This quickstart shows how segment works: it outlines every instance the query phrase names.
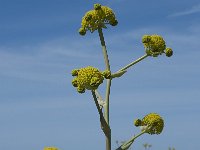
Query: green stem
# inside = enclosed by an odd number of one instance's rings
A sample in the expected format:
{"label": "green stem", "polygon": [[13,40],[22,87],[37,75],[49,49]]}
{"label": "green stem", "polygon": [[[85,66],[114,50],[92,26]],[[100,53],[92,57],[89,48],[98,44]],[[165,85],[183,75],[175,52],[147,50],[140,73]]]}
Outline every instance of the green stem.
{"label": "green stem", "polygon": [[[108,127],[109,125],[109,99],[110,91],[111,83],[111,79],[107,79],[107,85],[106,90],[105,103],[104,112],[105,122],[106,120]],[[101,26],[100,28],[99,26],[98,31],[100,39],[103,52],[106,68],[106,70],[110,71],[110,68],[108,56],[106,48],[106,44],[105,43],[103,34]],[[108,132],[110,132],[106,137],[106,150],[111,150],[111,130]]]}
{"label": "green stem", "polygon": [[104,107],[105,103],[103,99],[97,89],[96,88],[95,93],[96,97],[98,102],[101,109]]}
{"label": "green stem", "polygon": [[108,57],[105,43],[103,34],[102,30],[103,29],[99,27],[98,30],[99,35],[100,39],[103,52],[105,62],[106,66],[106,70],[110,71],[110,67]]}
{"label": "green stem", "polygon": [[99,105],[96,95],[94,90],[91,90],[95,103],[96,106],[99,114],[101,118],[102,116],[103,118],[103,114]]}
{"label": "green stem", "polygon": [[124,67],[119,70],[118,72],[121,71],[123,71],[134,65],[147,57],[149,56],[146,54],[144,55],[131,63]]}
{"label": "green stem", "polygon": [[106,121],[102,112],[102,110],[99,105],[96,95],[94,90],[91,91],[96,105],[98,112],[100,116],[101,127],[106,137],[109,137],[110,135],[110,128]]}
{"label": "green stem", "polygon": [[130,140],[126,142],[116,149],[117,150],[127,150],[131,145],[134,141],[134,140],[143,134],[147,132],[146,131],[142,131],[142,132],[135,136],[134,136],[130,139],[128,139]]}

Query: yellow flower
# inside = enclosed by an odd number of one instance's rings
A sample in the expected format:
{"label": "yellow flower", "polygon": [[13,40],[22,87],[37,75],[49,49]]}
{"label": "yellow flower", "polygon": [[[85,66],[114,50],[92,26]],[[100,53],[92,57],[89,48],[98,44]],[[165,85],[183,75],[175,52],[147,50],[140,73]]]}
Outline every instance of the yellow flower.
{"label": "yellow flower", "polygon": [[146,131],[146,133],[153,134],[160,134],[162,132],[164,125],[164,121],[158,114],[154,113],[151,113],[147,115],[142,119],[143,120],[137,119],[134,121],[134,124],[137,128],[138,126],[140,127],[142,131]]}
{"label": "yellow flower", "polygon": [[147,128],[147,133],[152,134],[160,134],[162,132],[164,125],[164,121],[161,116],[155,113],[151,113],[147,115],[142,119],[142,123],[145,127],[146,125],[148,129]]}
{"label": "yellow flower", "polygon": [[72,70],[72,76],[76,76],[72,81],[72,85],[75,87],[77,87],[77,91],[80,93],[84,93],[86,88],[88,90],[93,90],[97,89],[100,84],[103,83],[104,77],[103,73],[102,73],[96,68],[89,66],[88,67],[79,69]]}
{"label": "yellow flower", "polygon": [[81,35],[85,35],[86,31],[90,31],[93,32],[99,28],[106,28],[105,24],[109,24],[108,23],[113,26],[117,25],[118,22],[117,21],[115,17],[115,15],[111,8],[110,8],[106,6],[102,6],[99,4],[94,4],[94,10],[91,10],[87,12],[86,13],[82,19],[81,26],[80,30],[79,28],[79,32]]}
{"label": "yellow flower", "polygon": [[163,38],[161,36],[157,35],[144,35],[142,39],[142,41],[146,50],[146,53],[150,56],[157,57],[157,56],[162,54],[166,48],[165,42]]}
{"label": "yellow flower", "polygon": [[58,148],[54,147],[45,147],[44,150],[58,150]]}

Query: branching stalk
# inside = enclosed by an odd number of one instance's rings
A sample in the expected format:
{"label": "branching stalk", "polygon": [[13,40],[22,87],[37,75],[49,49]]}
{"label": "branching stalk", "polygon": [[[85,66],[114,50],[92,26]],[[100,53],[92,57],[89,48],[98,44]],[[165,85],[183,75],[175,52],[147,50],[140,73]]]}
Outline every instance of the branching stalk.
{"label": "branching stalk", "polygon": [[144,55],[131,63],[124,67],[119,70],[118,72],[123,71],[134,65],[147,57],[149,56],[146,54]]}
{"label": "branching stalk", "polygon": [[142,134],[146,133],[146,131],[142,131],[142,132],[135,136],[134,136],[126,142],[116,149],[117,150],[126,150],[131,146],[135,139],[142,135]]}

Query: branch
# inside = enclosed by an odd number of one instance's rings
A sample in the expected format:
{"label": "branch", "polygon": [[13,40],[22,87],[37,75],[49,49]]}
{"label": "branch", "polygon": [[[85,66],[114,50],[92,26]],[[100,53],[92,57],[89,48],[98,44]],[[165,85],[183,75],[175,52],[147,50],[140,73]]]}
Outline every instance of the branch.
{"label": "branch", "polygon": [[113,74],[111,74],[111,79],[116,78],[117,76],[117,78],[122,76],[122,75],[128,71],[125,70],[121,70],[123,71],[119,71]]}
{"label": "branch", "polygon": [[102,110],[99,105],[96,95],[94,90],[92,90],[92,94],[97,108],[98,112],[100,116],[101,127],[106,137],[110,137],[111,131],[110,127],[109,126],[105,120],[104,116],[103,115]]}
{"label": "branch", "polygon": [[108,58],[106,47],[103,34],[101,26],[100,28],[99,26],[98,31],[100,39],[103,52],[105,62],[106,66],[106,70],[110,71],[109,59]]}
{"label": "branch", "polygon": [[96,97],[99,105],[100,107],[101,110],[104,106],[105,104],[105,102],[97,90],[95,90]]}
{"label": "branch", "polygon": [[147,132],[146,131],[142,131],[142,132],[135,136],[134,136],[126,142],[116,149],[117,150],[126,150],[133,144],[134,140],[143,134]]}
{"label": "branch", "polygon": [[134,65],[147,57],[149,56],[146,54],[144,55],[131,63],[124,67],[119,70],[118,72],[123,71]]}

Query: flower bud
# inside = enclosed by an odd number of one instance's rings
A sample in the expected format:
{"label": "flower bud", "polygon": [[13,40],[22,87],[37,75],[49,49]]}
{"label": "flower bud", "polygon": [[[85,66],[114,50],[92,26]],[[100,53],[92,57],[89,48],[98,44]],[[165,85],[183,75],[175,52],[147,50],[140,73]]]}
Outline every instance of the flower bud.
{"label": "flower bud", "polygon": [[118,24],[118,21],[116,20],[113,21],[112,22],[111,20],[110,25],[115,26]]}
{"label": "flower bud", "polygon": [[173,52],[171,48],[166,48],[165,53],[167,57],[171,57],[173,54]]}
{"label": "flower bud", "polygon": [[137,127],[142,125],[142,121],[140,119],[136,119],[135,121],[134,119],[134,125]]}
{"label": "flower bud", "polygon": [[78,85],[77,90],[79,93],[84,93],[85,92],[85,88],[79,86]]}
{"label": "flower bud", "polygon": [[83,36],[86,34],[86,30],[84,28],[80,28],[79,30],[79,34]]}
{"label": "flower bud", "polygon": [[79,71],[79,69],[76,69],[72,70],[71,74],[73,75],[71,76],[77,76]]}
{"label": "flower bud", "polygon": [[94,9],[97,10],[101,9],[101,4],[97,4],[99,3],[95,4],[94,5]]}
{"label": "flower bud", "polygon": [[106,70],[102,72],[103,76],[107,79],[110,79],[111,75],[111,72],[108,70]]}
{"label": "flower bud", "polygon": [[149,35],[144,35],[142,38],[142,43],[149,43],[151,39],[151,36]]}
{"label": "flower bud", "polygon": [[75,87],[77,87],[78,86],[77,79],[78,78],[74,78],[72,81],[72,85]]}

